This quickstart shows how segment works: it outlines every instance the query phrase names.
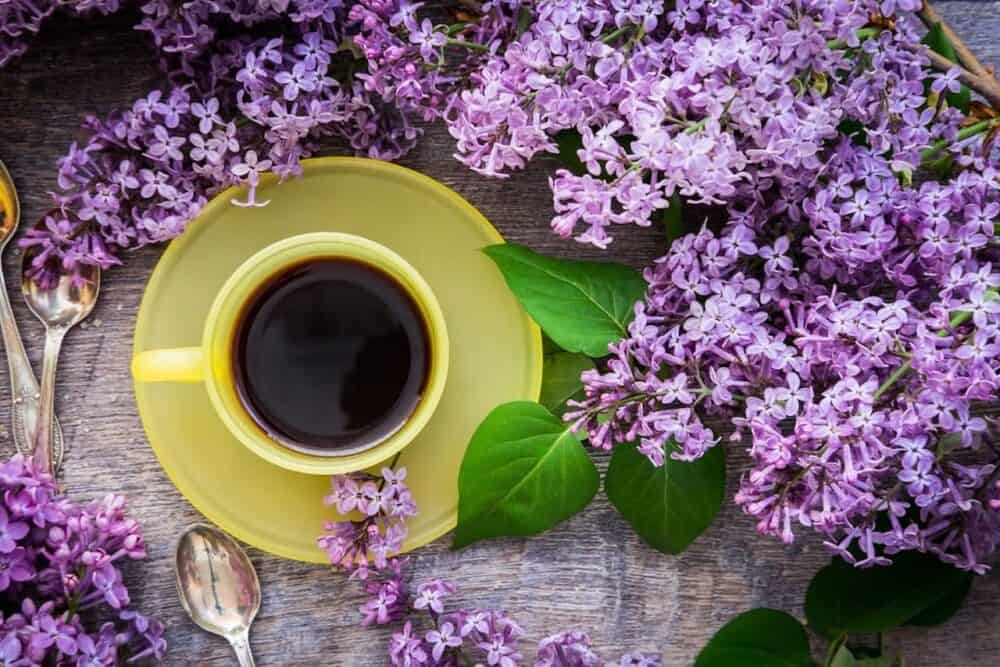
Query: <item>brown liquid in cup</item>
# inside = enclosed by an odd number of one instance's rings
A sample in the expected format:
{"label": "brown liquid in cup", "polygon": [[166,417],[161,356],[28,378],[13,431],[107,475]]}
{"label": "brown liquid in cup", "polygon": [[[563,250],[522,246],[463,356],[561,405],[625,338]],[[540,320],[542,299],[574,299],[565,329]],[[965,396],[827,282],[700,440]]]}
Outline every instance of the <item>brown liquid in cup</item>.
{"label": "brown liquid in cup", "polygon": [[341,454],[364,450],[388,438],[405,423],[417,406],[425,388],[431,362],[427,327],[414,300],[394,278],[377,268],[350,258],[310,260],[284,271],[260,287],[245,307],[236,330],[233,348],[235,384],[242,403],[255,422],[273,439],[293,449],[320,454]]}

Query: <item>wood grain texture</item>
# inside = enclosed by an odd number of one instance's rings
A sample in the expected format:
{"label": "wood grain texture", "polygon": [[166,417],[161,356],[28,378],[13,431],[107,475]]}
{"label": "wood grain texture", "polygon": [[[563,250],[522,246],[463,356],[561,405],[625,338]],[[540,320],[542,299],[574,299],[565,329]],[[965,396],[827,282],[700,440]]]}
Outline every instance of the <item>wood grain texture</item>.
{"label": "wood grain texture", "polygon": [[[801,617],[804,592],[811,575],[828,560],[815,540],[806,539],[789,548],[757,536],[751,522],[728,502],[718,521],[683,555],[668,558],[641,544],[601,495],[584,513],[543,536],[528,540],[497,540],[452,554],[446,537],[413,555],[416,579],[445,575],[460,584],[459,604],[506,607],[528,627],[531,641],[566,627],[587,628],[601,654],[610,659],[631,648],[663,652],[666,665],[687,665],[712,633],[732,615],[754,606],[773,606]],[[226,644],[189,624],[175,597],[171,560],[172,541],[184,526],[201,518],[168,482],[147,444],[135,408],[128,369],[134,320],[144,285],[161,251],[146,248],[106,277],[103,296],[92,320],[69,336],[61,365],[57,404],[70,446],[64,479],[69,492],[85,499],[112,492],[125,493],[146,531],[150,560],[130,569],[129,582],[139,608],[166,620],[170,644],[169,665],[235,665]],[[83,112],[103,113],[131,102],[157,81],[157,71],[144,37],[129,30],[134,16],[84,22],[52,21],[27,57],[0,73],[0,154],[12,171],[22,196],[26,221],[36,220],[48,204],[47,190],[54,188],[55,162],[77,135]],[[252,634],[259,665],[383,665],[388,632],[356,628],[357,586],[325,568],[287,561],[250,549],[265,589],[263,608]],[[417,151],[402,162],[448,184],[475,204],[510,239],[552,254],[612,258],[640,267],[663,251],[657,230],[623,230],[608,256],[556,238],[546,228],[551,204],[546,179],[555,162],[539,158],[527,171],[503,182],[478,177],[453,161],[451,139],[441,127],[431,127]],[[894,633],[892,641],[906,649],[907,665],[996,665],[1000,642],[996,629],[1000,576],[979,577],[964,609],[945,627]],[[986,61],[1000,63],[1000,2],[945,2],[938,6]],[[16,293],[18,257],[8,256],[5,267],[27,348],[37,368],[42,348],[41,329]],[[0,382],[0,451],[11,452],[8,382]],[[735,453],[729,460],[730,495],[747,460]]]}

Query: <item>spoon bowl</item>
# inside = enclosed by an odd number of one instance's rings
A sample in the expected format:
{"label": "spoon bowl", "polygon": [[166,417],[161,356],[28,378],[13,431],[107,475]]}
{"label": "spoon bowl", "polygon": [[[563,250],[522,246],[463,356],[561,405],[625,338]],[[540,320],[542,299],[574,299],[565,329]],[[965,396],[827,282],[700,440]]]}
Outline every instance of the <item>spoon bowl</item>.
{"label": "spoon bowl", "polygon": [[6,246],[17,227],[20,217],[20,207],[18,195],[11,176],[4,163],[0,160],[0,252]]}
{"label": "spoon bowl", "polygon": [[27,271],[35,254],[29,251],[24,254],[22,265],[22,291],[28,307],[37,318],[48,327],[70,328],[86,318],[92,311],[97,301],[100,285],[101,272],[98,266],[82,266],[77,278],[67,275],[60,275],[54,285],[48,286],[41,283]]}
{"label": "spoon bowl", "polygon": [[209,632],[226,638],[236,651],[241,667],[253,667],[253,661],[249,645],[249,629],[259,610],[261,599],[261,589],[254,566],[235,540],[219,529],[203,524],[195,524],[186,530],[178,540],[175,557],[176,581],[181,604],[196,625]]}
{"label": "spoon bowl", "polygon": [[26,303],[35,316],[45,325],[46,333],[37,423],[31,452],[44,471],[54,472],[54,453],[57,428],[55,421],[54,401],[56,369],[63,339],[68,331],[92,312],[99,294],[101,273],[98,266],[83,265],[73,276],[61,272],[52,277],[52,283],[42,282],[32,270],[34,260],[38,255],[37,249],[31,248],[24,255],[22,261],[22,290]]}

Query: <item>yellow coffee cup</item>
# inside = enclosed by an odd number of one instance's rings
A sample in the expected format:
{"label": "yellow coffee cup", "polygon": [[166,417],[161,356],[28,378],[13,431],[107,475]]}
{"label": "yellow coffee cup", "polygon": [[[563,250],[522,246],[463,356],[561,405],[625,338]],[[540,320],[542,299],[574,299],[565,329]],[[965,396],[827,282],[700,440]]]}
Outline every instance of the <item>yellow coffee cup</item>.
{"label": "yellow coffee cup", "polygon": [[[283,468],[309,474],[342,474],[370,467],[390,458],[411,442],[429,421],[443,393],[448,371],[449,341],[443,314],[430,287],[413,266],[393,251],[368,239],[343,233],[321,232],[291,237],[272,244],[249,258],[231,275],[220,289],[206,318],[201,345],[194,347],[150,350],[137,353],[132,361],[132,372],[136,382],[204,382],[214,409],[231,433],[249,449],[266,460]],[[320,453],[300,451],[286,446],[271,437],[250,415],[239,396],[233,362],[233,347],[244,308],[257,292],[259,287],[286,270],[307,261],[339,258],[364,263],[387,274],[403,287],[418,308],[426,328],[430,359],[424,390],[416,407],[399,428],[361,451]]]}

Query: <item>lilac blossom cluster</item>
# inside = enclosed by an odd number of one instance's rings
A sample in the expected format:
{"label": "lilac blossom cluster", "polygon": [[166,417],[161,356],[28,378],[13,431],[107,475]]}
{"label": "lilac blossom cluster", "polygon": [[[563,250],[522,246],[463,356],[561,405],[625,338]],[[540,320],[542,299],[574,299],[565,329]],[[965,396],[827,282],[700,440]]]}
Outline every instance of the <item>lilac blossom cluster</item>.
{"label": "lilac blossom cluster", "polygon": [[[556,215],[551,223],[556,233],[605,248],[612,240],[610,226],[624,224],[649,225],[655,212],[665,208],[675,192],[695,203],[722,204],[754,191],[762,178],[772,187],[785,187],[791,199],[822,167],[819,150],[837,137],[839,124],[848,119],[870,120],[853,94],[860,88],[877,89],[882,68],[859,67],[858,48],[878,30],[866,27],[871,15],[918,8],[919,0],[853,2],[810,0],[792,3],[771,0],[743,3],[688,0],[669,5],[646,0],[587,0],[582,2],[501,0],[485,3],[480,20],[466,26],[435,24],[418,13],[419,4],[400,0],[362,2],[369,19],[358,37],[369,64],[367,87],[422,110],[426,118],[444,116],[457,143],[457,158],[479,173],[504,177],[540,153],[557,153],[557,135],[564,131],[579,131],[584,145],[578,154],[588,173],[556,172],[551,180]],[[880,39],[862,50],[878,59]]]}
{"label": "lilac blossom cluster", "polygon": [[407,620],[401,630],[393,634],[390,646],[390,664],[396,667],[456,667],[469,664],[510,667],[532,664],[536,667],[662,667],[661,658],[651,654],[629,653],[616,662],[605,662],[592,650],[589,635],[578,631],[561,632],[539,641],[534,662],[527,662],[519,645],[526,632],[517,622],[501,610],[462,609],[447,612],[443,603],[444,596],[454,592],[454,586],[439,580],[433,580],[420,586],[413,604],[413,609],[426,611],[426,631],[416,630],[415,620]]}
{"label": "lilac blossom cluster", "polygon": [[363,625],[384,624],[396,621],[404,616],[409,606],[410,598],[405,579],[404,562],[393,555],[400,551],[407,534],[406,519],[416,515],[416,505],[405,481],[407,469],[387,467],[377,476],[364,472],[332,477],[332,493],[324,498],[324,504],[335,507],[340,515],[360,514],[360,518],[329,522],[324,525],[325,532],[318,540],[318,546],[326,552],[331,564],[336,568],[350,573],[351,577],[361,580],[369,599],[360,609]]}
{"label": "lilac blossom cluster", "polygon": [[31,460],[18,455],[0,465],[0,608],[7,613],[0,615],[0,660],[6,665],[62,665],[78,667],[117,664],[149,657],[161,658],[166,651],[162,624],[131,609],[129,594],[122,580],[121,563],[146,557],[141,527],[125,514],[124,498],[113,496],[85,504],[76,504],[60,494],[51,476],[36,469]]}
{"label": "lilac blossom cluster", "polygon": [[77,16],[85,16],[99,14],[107,15],[117,12],[124,4],[119,0],[74,0],[70,1],[50,0],[7,0],[0,4],[0,68],[22,55],[27,50],[30,41],[40,30],[45,20],[58,10]]}
{"label": "lilac blossom cluster", "polygon": [[[142,6],[144,18],[139,28],[150,33],[161,53],[168,83],[135,102],[130,109],[86,120],[87,139],[80,145],[74,144],[60,163],[55,206],[20,243],[35,248],[33,266],[36,275],[48,283],[58,274],[89,264],[107,268],[119,262],[124,250],[177,237],[211,197],[233,185],[245,188],[233,197],[234,203],[251,206],[267,204],[255,195],[265,171],[284,179],[300,173],[300,160],[312,154],[323,137],[334,136],[348,142],[357,153],[390,160],[412,148],[418,133],[405,116],[352,76],[352,69],[363,66],[351,48],[344,46],[348,7],[336,0],[190,2],[178,13],[169,2],[155,0]],[[263,23],[284,25],[280,37],[265,38],[266,31],[226,37],[236,26],[250,27]]]}
{"label": "lilac blossom cluster", "polygon": [[[325,504],[336,508],[341,515],[355,517],[327,523],[317,542],[334,567],[361,581],[367,600],[359,609],[363,626],[403,623],[402,628],[393,634],[388,651],[390,664],[397,667],[455,667],[471,663],[502,667],[518,667],[527,664],[519,646],[526,632],[503,610],[475,609],[446,610],[445,601],[457,591],[453,583],[438,579],[426,580],[411,591],[407,583],[406,561],[397,556],[407,535],[406,520],[416,515],[417,509],[412,495],[405,482],[406,468],[382,468],[379,475],[362,472],[332,478],[332,493],[324,498]],[[600,667],[604,664],[591,649],[589,636],[579,632],[566,632],[544,639],[538,646],[535,667]],[[660,667],[660,659],[652,655],[629,654],[616,663],[624,667]]]}
{"label": "lilac blossom cluster", "polygon": [[736,420],[735,438],[749,436],[754,467],[744,478],[735,500],[758,521],[760,532],[790,541],[802,526],[822,532],[832,550],[860,566],[884,564],[900,550],[927,550],[960,567],[981,572],[1000,535],[993,482],[997,456],[989,445],[989,423],[974,410],[997,396],[1000,343],[997,161],[987,146],[998,120],[966,120],[944,97],[959,90],[959,68],[934,76],[919,44],[918,0],[718,2],[683,0],[673,4],[595,0],[581,2],[496,0],[483,5],[484,19],[460,31],[423,19],[416,4],[383,0],[359,38],[369,62],[368,86],[444,117],[457,143],[457,157],[479,173],[503,177],[541,152],[557,153],[559,132],[579,132],[582,174],[559,169],[552,178],[556,233],[604,248],[612,241],[612,225],[649,225],[674,200],[709,213],[715,223],[679,241],[645,273],[650,288],[626,339],[614,346],[606,371],[586,373],[587,397],[571,415],[601,449],[632,442],[657,466],[668,456],[692,461],[720,441],[709,420]]}
{"label": "lilac blossom cluster", "polygon": [[[746,169],[746,184],[725,197],[723,220],[680,239],[644,273],[649,288],[625,339],[613,346],[606,370],[585,372],[586,397],[569,416],[588,430],[591,443],[604,449],[632,442],[657,466],[668,456],[691,461],[721,441],[712,420],[735,423],[734,440],[747,439],[753,467],[743,476],[735,501],[756,520],[759,531],[790,543],[801,528],[819,531],[832,551],[860,567],[887,564],[895,553],[906,550],[929,551],[954,566],[982,573],[1000,538],[995,421],[976,414],[978,408],[996,399],[1000,381],[1000,237],[1000,174],[997,157],[984,140],[996,121],[967,123],[959,112],[927,97],[953,88],[953,72],[929,77],[922,58],[907,46],[919,37],[908,22],[899,19],[894,32],[884,32],[858,45],[855,59],[838,65],[852,70],[841,83],[827,76],[822,95],[807,90],[789,102],[785,116],[773,109],[760,119],[780,124],[766,169]],[[833,96],[839,107],[833,120],[858,122],[811,144],[812,161],[785,166],[805,140],[785,141],[781,133],[818,127],[801,97],[820,103]],[[820,73],[827,56],[800,45],[793,50],[813,59]],[[822,51],[826,33],[811,41]]]}

